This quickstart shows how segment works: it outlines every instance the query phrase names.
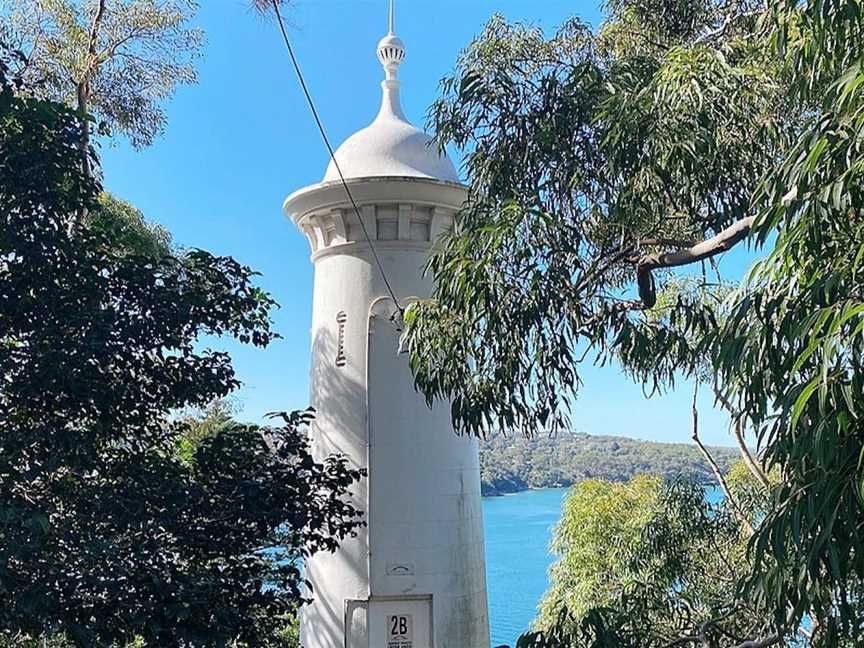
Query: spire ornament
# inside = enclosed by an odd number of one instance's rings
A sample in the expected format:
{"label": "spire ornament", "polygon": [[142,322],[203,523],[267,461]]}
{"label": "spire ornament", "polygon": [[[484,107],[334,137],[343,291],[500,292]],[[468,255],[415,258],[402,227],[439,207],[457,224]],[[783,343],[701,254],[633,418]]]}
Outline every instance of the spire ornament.
{"label": "spire ornament", "polygon": [[395,1],[391,0],[390,3],[388,27],[388,33],[379,43],[377,49],[377,56],[379,61],[385,69],[386,76],[386,80],[394,82],[397,78],[398,69],[406,55],[406,51],[404,43],[395,33]]}
{"label": "spire ornament", "polygon": [[400,65],[404,61],[406,50],[403,41],[396,35],[394,2],[390,2],[388,7],[387,32],[378,44],[376,54],[386,73],[385,78],[381,80],[381,105],[372,123],[345,140],[336,151],[324,176],[324,183],[339,182],[344,178],[354,179],[375,177],[398,178],[426,178],[456,185],[460,183],[459,176],[451,160],[430,143],[432,139],[420,129],[413,126],[403,110],[400,99],[401,83],[397,77]]}

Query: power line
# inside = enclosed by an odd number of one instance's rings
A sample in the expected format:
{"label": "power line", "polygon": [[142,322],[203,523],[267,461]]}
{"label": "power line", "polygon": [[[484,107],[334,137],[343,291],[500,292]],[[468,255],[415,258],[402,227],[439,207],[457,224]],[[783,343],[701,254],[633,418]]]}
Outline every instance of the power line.
{"label": "power line", "polygon": [[328,151],[346,194],[356,214],[362,230],[390,296],[393,300],[399,312],[404,313],[387,276],[381,261],[370,237],[363,219],[349,186],[346,181],[336,157],[335,153],[319,115],[287,33],[279,7],[279,0],[271,0],[283,38],[295,71],[304,94],[319,131]]}

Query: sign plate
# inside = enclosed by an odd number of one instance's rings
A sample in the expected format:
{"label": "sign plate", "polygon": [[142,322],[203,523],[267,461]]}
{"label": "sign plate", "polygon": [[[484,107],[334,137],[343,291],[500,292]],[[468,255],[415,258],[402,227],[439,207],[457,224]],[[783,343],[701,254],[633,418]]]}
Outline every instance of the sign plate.
{"label": "sign plate", "polygon": [[387,615],[387,648],[414,648],[413,625],[413,615],[402,614],[400,615]]}

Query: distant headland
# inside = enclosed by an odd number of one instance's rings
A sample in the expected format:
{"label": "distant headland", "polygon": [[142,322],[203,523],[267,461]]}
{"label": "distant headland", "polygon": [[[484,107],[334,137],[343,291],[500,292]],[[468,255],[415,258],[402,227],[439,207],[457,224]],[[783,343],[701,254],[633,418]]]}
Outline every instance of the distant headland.
{"label": "distant headland", "polygon": [[[555,438],[541,436],[529,440],[519,436],[497,436],[481,443],[480,451],[482,496],[494,496],[540,488],[565,487],[586,479],[627,480],[638,474],[653,474],[669,478],[684,476],[704,483],[715,482],[710,468],[694,445],[651,442],[616,436],[599,436],[570,432],[558,434]],[[724,473],[741,456],[737,448],[711,447],[711,453]]]}

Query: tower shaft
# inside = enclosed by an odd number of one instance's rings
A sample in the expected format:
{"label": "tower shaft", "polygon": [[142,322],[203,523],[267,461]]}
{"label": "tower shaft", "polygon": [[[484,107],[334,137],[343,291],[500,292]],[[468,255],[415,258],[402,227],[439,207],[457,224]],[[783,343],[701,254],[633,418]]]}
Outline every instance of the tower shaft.
{"label": "tower shaft", "polygon": [[[311,382],[312,404],[318,413],[312,432],[314,454],[320,459],[334,453],[345,455],[354,467],[368,469],[368,477],[354,494],[354,504],[366,513],[367,527],[332,554],[318,554],[307,563],[307,575],[313,585],[314,602],[302,611],[302,640],[304,648],[451,648],[485,648],[489,645],[477,441],[455,435],[452,429],[446,403],[430,408],[415,390],[406,355],[398,350],[401,322],[350,204],[339,204],[321,209],[313,208],[297,221],[312,241],[315,272]],[[421,270],[436,235],[450,227],[465,190],[461,187],[433,181],[413,181],[402,178],[351,181],[351,188],[395,293],[406,302],[428,296],[431,286]],[[317,204],[338,196],[339,186],[330,185],[302,198]]]}

